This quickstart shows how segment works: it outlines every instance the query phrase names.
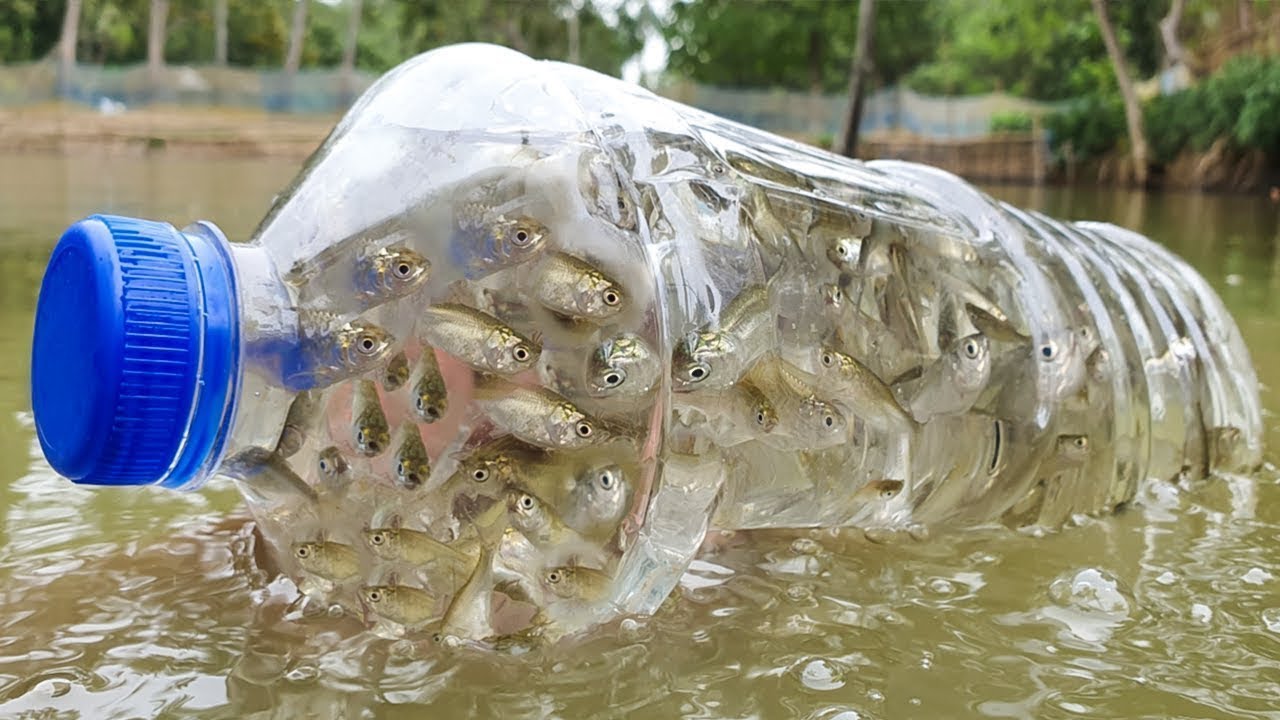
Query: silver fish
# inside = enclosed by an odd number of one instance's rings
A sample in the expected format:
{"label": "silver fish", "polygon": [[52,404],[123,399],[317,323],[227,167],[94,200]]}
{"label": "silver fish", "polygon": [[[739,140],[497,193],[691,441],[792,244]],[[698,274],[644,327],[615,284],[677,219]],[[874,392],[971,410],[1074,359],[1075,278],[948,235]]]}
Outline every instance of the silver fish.
{"label": "silver fish", "polygon": [[759,356],[768,349],[775,320],[769,301],[768,291],[762,284],[745,288],[725,307],[716,329],[706,328],[688,334],[678,341],[672,359],[673,391],[690,392],[697,389],[720,390],[733,385]]}
{"label": "silver fish", "polygon": [[446,303],[433,306],[424,311],[419,325],[421,334],[428,344],[445,352],[481,371],[506,375],[515,374],[532,368],[542,350],[538,344],[503,323],[497,318],[465,305],[454,303]]}
{"label": "silver fish", "polygon": [[564,397],[545,389],[520,386],[491,377],[478,379],[474,394],[474,402],[497,425],[521,440],[541,447],[568,449],[586,447],[605,440],[607,435],[600,421],[586,413]]}
{"label": "silver fish", "polygon": [[331,581],[340,582],[357,575],[360,569],[359,556],[353,548],[346,544],[324,541],[315,542],[296,542],[292,544],[291,551],[301,567],[306,571]]}
{"label": "silver fish", "polygon": [[613,584],[613,578],[603,571],[579,566],[557,566],[544,571],[541,579],[543,588],[550,594],[562,600],[571,600],[592,603],[598,602],[606,598]]}
{"label": "silver fish", "polygon": [[410,376],[410,369],[407,358],[402,350],[392,355],[382,373],[382,385],[385,391],[391,392],[403,386]]}
{"label": "silver fish", "polygon": [[476,564],[469,578],[450,603],[443,620],[441,634],[447,637],[479,641],[492,637],[495,633],[492,624],[492,593],[494,585],[494,549],[489,543],[482,543]]}
{"label": "silver fish", "polygon": [[619,283],[585,260],[562,252],[552,252],[541,262],[535,284],[529,291],[535,299],[545,307],[563,316],[601,321],[617,314],[623,309],[627,297]]}
{"label": "silver fish", "polygon": [[417,426],[407,421],[398,430],[395,458],[396,462],[395,469],[397,484],[404,489],[412,490],[421,487],[428,479],[431,471],[429,458]]}
{"label": "silver fish", "polygon": [[614,462],[602,465],[589,466],[579,473],[567,500],[567,509],[563,516],[565,524],[587,537],[606,538],[614,534],[631,501],[627,479],[622,466]]}
{"label": "silver fish", "polygon": [[244,470],[237,473],[241,487],[247,490],[249,494],[259,502],[271,504],[280,503],[309,505],[319,500],[316,491],[309,485],[293,470],[285,459],[277,455],[264,453],[244,463]]}
{"label": "silver fish", "polygon": [[344,489],[349,483],[350,479],[349,475],[350,469],[348,462],[337,447],[330,446],[321,450],[318,454],[317,463],[322,484],[331,491],[338,491]]}
{"label": "silver fish", "polygon": [[390,428],[380,402],[375,384],[371,380],[363,379],[355,382],[352,404],[352,438],[357,452],[367,457],[377,456],[387,449],[390,444]]}
{"label": "silver fish", "polygon": [[474,280],[533,259],[546,247],[551,233],[544,223],[526,215],[495,214],[485,203],[465,202],[457,208],[457,234],[450,246],[454,263],[461,269],[467,279]]}
{"label": "silver fish", "polygon": [[436,596],[423,589],[398,584],[398,582],[388,582],[387,584],[365,586],[360,589],[359,598],[366,608],[378,617],[411,629],[421,628],[437,617],[436,608],[438,604]]}
{"label": "silver fish", "polygon": [[989,344],[985,336],[974,334],[960,339],[924,371],[917,391],[907,405],[916,422],[924,423],[933,417],[965,412],[971,409],[988,383],[991,371],[991,360]]}
{"label": "silver fish", "polygon": [[430,275],[431,263],[417,252],[404,247],[385,247],[358,260],[355,267],[355,288],[364,300],[364,306],[369,307],[410,294],[425,284]]}
{"label": "silver fish", "polygon": [[661,371],[661,360],[643,339],[631,333],[624,333],[604,341],[592,354],[588,362],[587,375],[587,386],[589,394],[594,397],[625,396],[637,396],[647,393],[657,385]]}
{"label": "silver fish", "polygon": [[286,390],[300,391],[329,385],[358,375],[374,367],[386,359],[392,346],[392,336],[381,328],[360,320],[352,320],[333,331],[305,337],[301,343],[297,353],[286,366],[283,375]]}
{"label": "silver fish", "polygon": [[518,487],[511,487],[507,494],[507,506],[512,525],[537,547],[545,551],[573,549],[590,552],[594,556],[599,554],[598,547],[588,541],[577,531],[570,527],[540,498]]}
{"label": "silver fish", "polygon": [[868,368],[856,359],[829,347],[824,347],[819,352],[819,376],[836,394],[833,399],[848,405],[854,413],[868,422],[883,429],[900,430],[909,429],[917,425],[913,417],[904,410],[890,388]]}
{"label": "silver fish", "polygon": [[470,567],[473,558],[465,552],[435,539],[427,533],[399,527],[397,522],[393,522],[391,526],[363,530],[364,540],[372,553],[379,558],[391,562],[403,562],[415,565],[430,565],[443,562],[456,567]]}
{"label": "silver fish", "polygon": [[276,449],[276,454],[283,458],[293,457],[303,446],[309,436],[313,433],[322,408],[322,393],[314,390],[304,390],[295,397],[289,408]]}
{"label": "silver fish", "polygon": [[448,412],[448,403],[447,388],[434,351],[430,346],[423,346],[422,352],[409,377],[414,400],[414,412],[422,422],[433,423],[443,417]]}

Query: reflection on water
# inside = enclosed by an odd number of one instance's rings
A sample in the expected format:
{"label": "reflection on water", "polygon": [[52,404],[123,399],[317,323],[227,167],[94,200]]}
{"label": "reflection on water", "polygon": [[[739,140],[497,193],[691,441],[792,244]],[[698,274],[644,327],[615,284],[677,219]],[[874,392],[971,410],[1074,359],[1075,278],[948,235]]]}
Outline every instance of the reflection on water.
{"label": "reflection on water", "polygon": [[[250,527],[238,512],[238,496],[224,484],[189,496],[165,491],[80,489],[55,477],[41,461],[31,426],[27,386],[32,307],[44,262],[60,228],[92,211],[130,212],[172,220],[215,219],[233,236],[245,236],[295,168],[280,163],[8,157],[0,163],[0,343],[0,645],[0,717],[420,717],[424,705],[449,716],[722,718],[1011,717],[1275,717],[1280,681],[1280,490],[1276,472],[1149,489],[1133,510],[1038,539],[999,529],[877,544],[844,533],[736,535],[696,563],[656,618],[625,622],[578,644],[519,656],[476,655],[370,639],[349,619],[304,615],[291,607],[292,587],[258,570]],[[1001,198],[1063,217],[1113,220],[1164,241],[1203,272],[1227,301],[1251,347],[1269,409],[1280,406],[1280,260],[1276,252],[1279,208],[1264,199],[998,188]],[[1269,446],[1280,447],[1280,425],[1270,422]]]}

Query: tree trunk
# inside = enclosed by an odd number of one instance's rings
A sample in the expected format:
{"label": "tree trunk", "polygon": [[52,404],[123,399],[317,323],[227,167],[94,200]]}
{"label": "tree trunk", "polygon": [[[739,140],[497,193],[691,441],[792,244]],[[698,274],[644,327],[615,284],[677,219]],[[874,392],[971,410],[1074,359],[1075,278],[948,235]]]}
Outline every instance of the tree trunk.
{"label": "tree trunk", "polygon": [[301,57],[305,38],[307,15],[309,0],[295,0],[289,38],[284,65],[284,70],[287,80],[291,80],[296,74],[300,66]]}
{"label": "tree trunk", "polygon": [[58,92],[60,96],[65,95],[68,89],[71,73],[74,71],[78,38],[78,28],[81,5],[81,0],[67,0],[63,21],[62,28],[57,47],[58,73]]}
{"label": "tree trunk", "polygon": [[816,26],[809,32],[808,43],[808,71],[809,77],[808,114],[809,133],[816,136],[826,132],[829,117],[823,111],[824,102],[823,91],[823,49],[823,30]]}
{"label": "tree trunk", "polygon": [[1186,52],[1177,37],[1177,33],[1186,4],[1186,0],[1173,0],[1168,14],[1159,21],[1159,29],[1165,50],[1166,60],[1166,65],[1170,67],[1180,64],[1184,66],[1189,66]]}
{"label": "tree trunk", "polygon": [[874,35],[874,0],[860,0],[855,50],[851,68],[847,108],[835,149],[843,155],[850,157],[856,157],[859,128],[862,116],[865,85],[872,71]]}
{"label": "tree trunk", "polygon": [[1139,186],[1146,186],[1148,172],[1148,150],[1142,123],[1142,111],[1122,53],[1107,14],[1105,0],[1091,0],[1123,99],[1127,126],[1136,180]]}
{"label": "tree trunk", "polygon": [[214,63],[218,66],[226,66],[228,62],[228,33],[227,29],[228,19],[228,0],[215,0],[214,17],[215,30],[214,49]]}
{"label": "tree trunk", "polygon": [[580,55],[580,10],[577,3],[573,3],[570,9],[570,15],[567,21],[568,27],[568,61],[573,64],[581,64]]}
{"label": "tree trunk", "polygon": [[1252,0],[1238,0],[1237,5],[1237,19],[1241,30],[1250,30],[1252,25],[1252,13],[1251,4]]}
{"label": "tree trunk", "polygon": [[169,0],[151,0],[148,32],[147,39],[147,64],[148,74],[153,90],[159,80],[161,72],[165,64],[164,55]]}
{"label": "tree trunk", "polygon": [[359,33],[361,22],[362,0],[348,0],[349,8],[349,14],[343,53],[340,67],[344,75],[349,75],[354,72]]}

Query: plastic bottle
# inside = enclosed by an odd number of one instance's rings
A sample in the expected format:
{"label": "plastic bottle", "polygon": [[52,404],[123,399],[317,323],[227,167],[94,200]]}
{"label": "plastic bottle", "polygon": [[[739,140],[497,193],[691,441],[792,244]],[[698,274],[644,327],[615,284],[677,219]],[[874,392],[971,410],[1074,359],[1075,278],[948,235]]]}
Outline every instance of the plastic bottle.
{"label": "plastic bottle", "polygon": [[998,203],[950,174],[905,162],[853,162],[694,110],[593,72],[484,45],[461,45],[426,53],[392,70],[363,96],[317,151],[247,243],[229,242],[207,222],[186,227],[99,215],[71,226],[50,259],[37,310],[32,383],[39,439],[53,468],[79,483],[198,488],[217,473],[236,481],[282,566],[310,599],[364,614],[378,633],[482,641],[522,632],[570,632],[624,613],[651,613],[670,592],[709,529],[836,526],[906,530],[997,519],[1016,525],[1057,525],[1074,513],[1106,511],[1133,498],[1142,481],[1249,468],[1259,462],[1261,426],[1257,382],[1239,333],[1217,297],[1187,265],[1145,238],[1108,225],[1059,222]]}

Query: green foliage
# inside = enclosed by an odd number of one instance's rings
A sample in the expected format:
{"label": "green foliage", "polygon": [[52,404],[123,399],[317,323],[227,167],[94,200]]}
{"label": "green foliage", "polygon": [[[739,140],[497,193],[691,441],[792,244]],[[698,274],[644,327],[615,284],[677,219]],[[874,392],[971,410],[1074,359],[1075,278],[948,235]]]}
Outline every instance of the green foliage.
{"label": "green foliage", "polygon": [[1031,132],[1033,125],[1033,121],[1030,114],[1020,111],[1005,111],[992,114],[990,128],[991,132]]}
{"label": "green foliage", "polygon": [[1118,94],[1088,96],[1072,103],[1068,109],[1045,117],[1045,126],[1056,154],[1064,155],[1069,147],[1072,155],[1078,158],[1095,157],[1113,149],[1125,133],[1125,121],[1123,103]]}
{"label": "green foliage", "polygon": [[[672,9],[673,19],[662,28],[670,47],[668,71],[697,82],[730,87],[766,87],[815,88],[838,93],[847,86],[857,27],[858,3],[846,1],[743,2],[731,0],[705,0],[676,3]],[[917,65],[932,57],[941,31],[933,2],[886,2],[882,0],[876,6],[874,73],[881,83],[893,83]]]}
{"label": "green foliage", "polygon": [[21,61],[44,55],[54,47],[60,32],[63,10],[60,3],[47,0],[0,0],[0,63]]}

